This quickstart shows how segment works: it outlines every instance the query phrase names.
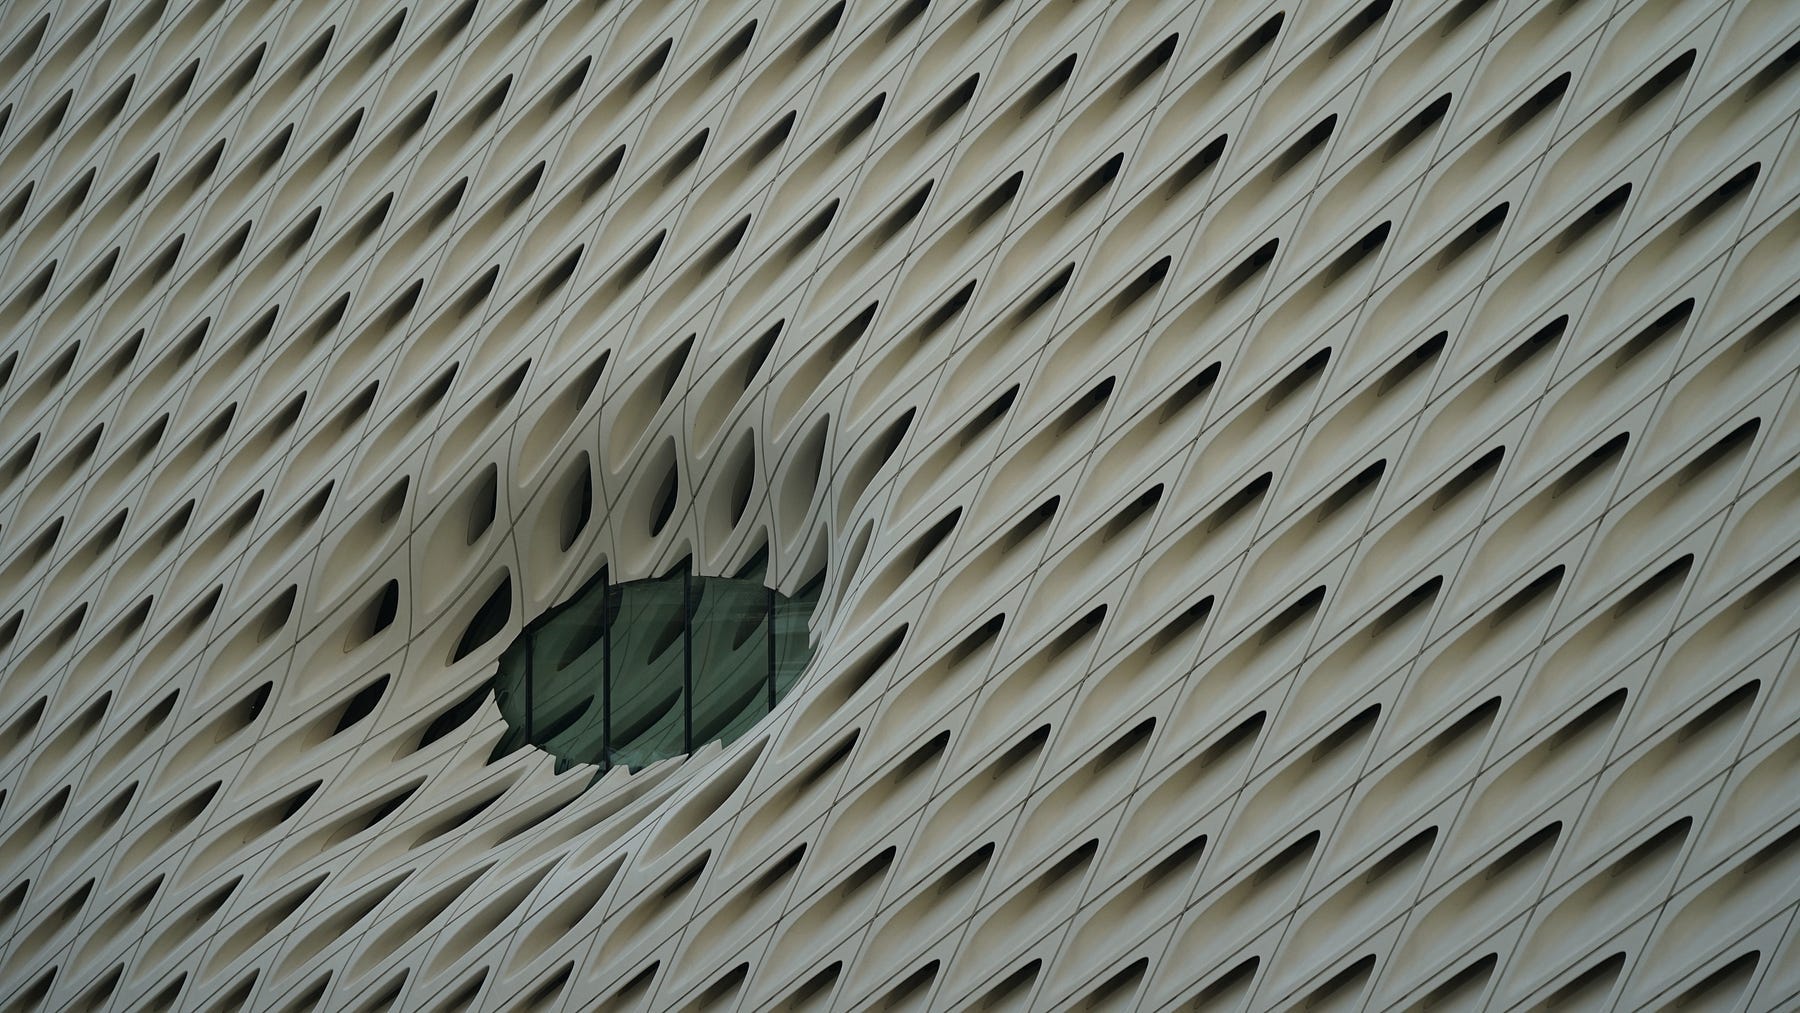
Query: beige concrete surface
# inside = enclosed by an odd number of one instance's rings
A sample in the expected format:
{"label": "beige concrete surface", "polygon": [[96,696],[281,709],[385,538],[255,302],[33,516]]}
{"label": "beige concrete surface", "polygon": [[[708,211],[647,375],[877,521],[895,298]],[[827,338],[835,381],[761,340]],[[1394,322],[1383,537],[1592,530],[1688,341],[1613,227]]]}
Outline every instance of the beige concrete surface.
{"label": "beige concrete surface", "polygon": [[[17,0],[0,7],[0,1009],[1790,1009],[1800,1002],[1800,393],[1800,6],[1783,0],[679,0],[293,0]],[[763,550],[783,591],[825,573],[811,667],[773,715],[734,744],[595,779],[530,747],[492,756],[505,727],[487,684],[510,638],[594,575],[729,574]]]}

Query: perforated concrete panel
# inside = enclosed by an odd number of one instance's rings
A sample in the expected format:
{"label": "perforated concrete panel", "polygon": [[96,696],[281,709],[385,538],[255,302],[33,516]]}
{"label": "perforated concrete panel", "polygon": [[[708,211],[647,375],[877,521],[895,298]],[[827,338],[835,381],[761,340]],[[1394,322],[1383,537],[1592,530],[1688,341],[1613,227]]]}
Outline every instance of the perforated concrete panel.
{"label": "perforated concrete panel", "polygon": [[[1800,7],[1782,0],[1116,0],[293,3],[17,0],[0,11],[0,994],[5,1009],[759,1009],[1792,1008],[1800,999],[1800,676],[1800,154]],[[493,755],[506,729],[488,682],[512,637],[595,575],[731,574],[765,549],[782,591],[825,573],[812,665],[775,713],[733,745],[597,778],[529,747]]]}

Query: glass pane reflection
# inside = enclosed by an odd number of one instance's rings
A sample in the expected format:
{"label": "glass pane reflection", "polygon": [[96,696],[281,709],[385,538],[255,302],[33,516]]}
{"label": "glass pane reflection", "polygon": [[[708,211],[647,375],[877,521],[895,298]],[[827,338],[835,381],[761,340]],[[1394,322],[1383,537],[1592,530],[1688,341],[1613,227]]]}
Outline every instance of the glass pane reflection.
{"label": "glass pane reflection", "polygon": [[498,752],[530,743],[558,757],[560,770],[577,763],[636,768],[716,740],[732,742],[761,720],[799,679],[812,655],[807,628],[823,582],[815,580],[790,599],[764,586],[757,575],[734,578],[692,576],[686,567],[660,578],[611,585],[604,572],[567,602],[531,624],[503,654],[495,679],[496,699],[510,729]]}

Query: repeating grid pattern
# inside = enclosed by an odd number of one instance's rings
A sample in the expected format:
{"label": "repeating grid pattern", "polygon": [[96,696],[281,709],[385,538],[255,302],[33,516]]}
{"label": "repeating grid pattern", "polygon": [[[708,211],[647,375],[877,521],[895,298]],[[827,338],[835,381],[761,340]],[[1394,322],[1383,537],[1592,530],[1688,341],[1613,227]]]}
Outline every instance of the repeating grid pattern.
{"label": "repeating grid pattern", "polygon": [[[1781,1008],[1799,1001],[1800,809],[1800,405],[1799,7],[1777,0],[979,0],[968,2],[467,0],[408,4],[17,0],[0,11],[0,998],[6,1009],[1455,1008]],[[732,573],[763,550],[784,592],[825,572],[812,668],[769,721],[731,746],[597,779],[528,747],[506,752],[488,680],[512,636],[595,574]]]}

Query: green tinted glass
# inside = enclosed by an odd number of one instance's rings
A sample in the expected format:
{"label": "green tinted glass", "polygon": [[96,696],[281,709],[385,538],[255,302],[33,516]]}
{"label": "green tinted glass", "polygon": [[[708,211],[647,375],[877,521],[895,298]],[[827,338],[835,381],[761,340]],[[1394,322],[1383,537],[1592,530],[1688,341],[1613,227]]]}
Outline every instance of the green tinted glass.
{"label": "green tinted glass", "polygon": [[610,585],[605,574],[527,628],[503,653],[495,679],[497,703],[510,728],[501,752],[529,743],[558,757],[560,768],[579,763],[639,767],[716,740],[733,741],[765,717],[798,679],[813,653],[806,630],[820,593],[817,579],[790,599],[763,585],[760,579],[692,576],[685,568],[661,578]]}

